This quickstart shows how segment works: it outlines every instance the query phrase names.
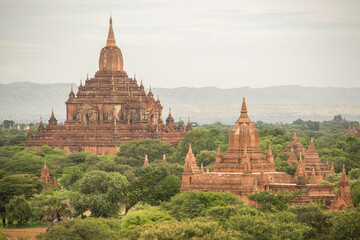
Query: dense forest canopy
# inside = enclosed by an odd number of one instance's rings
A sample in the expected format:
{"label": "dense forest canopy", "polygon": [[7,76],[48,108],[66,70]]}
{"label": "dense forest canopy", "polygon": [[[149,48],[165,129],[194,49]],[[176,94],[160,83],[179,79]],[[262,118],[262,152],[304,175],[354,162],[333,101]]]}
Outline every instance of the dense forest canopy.
{"label": "dense forest canopy", "polygon": [[[201,238],[214,239],[356,239],[360,234],[360,140],[347,130],[349,126],[359,128],[359,122],[350,122],[337,115],[333,120],[321,122],[297,120],[290,124],[270,124],[259,121],[255,125],[259,131],[261,147],[265,155],[270,144],[278,171],[284,171],[293,176],[297,165],[287,163],[288,153],[283,153],[284,148],[292,141],[292,131],[296,132],[300,143],[307,147],[312,136],[322,162],[333,164],[337,173],[326,177],[321,183],[331,183],[336,189],[343,163],[345,165],[355,209],[341,212],[329,212],[321,202],[300,206],[290,206],[292,196],[286,192],[276,195],[269,191],[247,196],[258,203],[258,208],[249,207],[232,194],[227,192],[220,193],[191,191],[180,194],[181,178],[185,156],[190,142],[198,164],[202,164],[211,171],[219,144],[224,155],[228,146],[229,132],[233,127],[219,123],[203,125],[189,132],[175,150],[170,144],[155,140],[145,140],[127,142],[120,145],[120,151],[115,155],[94,155],[89,152],[74,152],[69,154],[62,150],[56,150],[44,145],[39,152],[32,150],[24,151],[24,142],[26,138],[26,131],[16,129],[17,124],[9,120],[0,125],[0,215],[5,226],[34,225],[46,225],[56,219],[62,220],[74,218],[70,221],[61,221],[47,233],[40,235],[40,239],[78,239],[82,229],[88,229],[82,239],[197,239]],[[55,176],[61,188],[49,187],[39,180],[40,173],[46,161],[51,177]],[[145,153],[151,165],[143,167]],[[164,153],[168,164],[162,162]],[[36,132],[36,125],[32,125],[32,131]],[[89,209],[90,217],[84,215]]]}

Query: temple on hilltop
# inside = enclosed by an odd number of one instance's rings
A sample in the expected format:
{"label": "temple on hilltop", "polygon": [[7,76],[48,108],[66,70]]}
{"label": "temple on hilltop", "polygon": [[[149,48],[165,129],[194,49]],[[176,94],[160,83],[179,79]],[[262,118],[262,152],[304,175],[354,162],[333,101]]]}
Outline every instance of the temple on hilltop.
{"label": "temple on hilltop", "polygon": [[[229,139],[229,146],[225,155],[222,154],[220,147],[215,158],[214,168],[214,172],[204,171],[203,166],[197,166],[195,157],[190,144],[188,153],[185,158],[184,171],[182,175],[182,183],[180,191],[198,190],[201,191],[229,191],[237,195],[248,203],[247,195],[259,191],[264,191],[271,190],[277,193],[283,191],[287,191],[291,193],[298,191],[301,193],[292,202],[296,204],[303,204],[311,201],[320,200],[324,201],[328,207],[335,206],[352,207],[351,196],[345,186],[343,194],[335,195],[333,186],[326,184],[319,184],[318,180],[331,171],[326,171],[320,163],[320,159],[316,157],[317,153],[312,140],[303,160],[300,154],[300,157],[295,175],[295,178],[284,172],[277,172],[270,145],[267,154],[263,154],[262,150],[260,147],[259,136],[254,123],[249,120],[246,104],[244,97],[240,116],[230,134]],[[293,147],[291,151],[297,162]],[[335,210],[339,210],[341,208],[330,207]],[[347,179],[343,180],[348,184]],[[310,173],[307,170],[311,168]]]}
{"label": "temple on hilltop", "polygon": [[41,173],[40,180],[44,182],[46,184],[50,186],[53,186],[57,188],[60,188],[60,186],[57,181],[55,175],[53,179],[50,178],[49,170],[48,169],[46,165],[46,161],[45,160],[44,166]]}
{"label": "temple on hilltop", "polygon": [[54,113],[52,113],[47,126],[45,128],[41,118],[37,134],[33,135],[30,128],[27,135],[26,148],[33,147],[38,151],[42,145],[48,145],[55,149],[63,149],[67,152],[80,151],[90,151],[96,154],[114,154],[119,150],[119,146],[122,142],[147,138],[152,139],[158,139],[176,146],[192,127],[189,122],[185,129],[181,121],[176,125],[170,111],[165,123],[162,119],[162,112],[163,108],[158,96],[156,100],[150,88],[146,94],[142,81],[138,84],[136,77],[130,78],[124,70],[122,52],[116,45],[111,18],[106,46],[100,50],[99,69],[92,78],[87,77],[85,83],[80,82],[77,93],[71,88],[66,105],[66,120],[64,125],[58,125]]}

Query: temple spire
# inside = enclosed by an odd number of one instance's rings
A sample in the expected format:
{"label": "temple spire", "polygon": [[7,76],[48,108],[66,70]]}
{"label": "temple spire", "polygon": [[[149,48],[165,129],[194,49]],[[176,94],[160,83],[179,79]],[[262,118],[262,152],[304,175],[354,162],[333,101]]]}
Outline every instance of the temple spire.
{"label": "temple spire", "polygon": [[167,164],[167,162],[166,155],[164,153],[163,156],[162,162],[163,164]]}
{"label": "temple spire", "polygon": [[222,155],[221,151],[221,147],[219,143],[218,147],[217,156],[221,156]]}
{"label": "temple spire", "polygon": [[112,47],[116,46],[116,45],[113,29],[112,22],[112,18],[110,15],[109,25],[109,29],[107,41],[106,47]]}
{"label": "temple spire", "polygon": [[189,147],[188,153],[194,153],[192,151],[192,147],[190,142]]}
{"label": "temple spire", "polygon": [[245,97],[243,97],[243,101],[241,111],[240,117],[238,121],[241,122],[250,122],[250,120],[248,116],[246,103],[245,101]]}
{"label": "temple spire", "polygon": [[272,155],[271,145],[269,143],[268,154],[268,155]]}
{"label": "temple spire", "polygon": [[148,156],[146,153],[144,162],[143,167],[146,167],[150,165],[148,161]]}
{"label": "temple spire", "polygon": [[347,181],[347,178],[345,169],[345,165],[343,163],[343,168],[342,172],[341,181]]}
{"label": "temple spire", "polygon": [[296,143],[297,141],[298,143],[298,139],[295,131],[293,131],[293,137],[292,142]]}

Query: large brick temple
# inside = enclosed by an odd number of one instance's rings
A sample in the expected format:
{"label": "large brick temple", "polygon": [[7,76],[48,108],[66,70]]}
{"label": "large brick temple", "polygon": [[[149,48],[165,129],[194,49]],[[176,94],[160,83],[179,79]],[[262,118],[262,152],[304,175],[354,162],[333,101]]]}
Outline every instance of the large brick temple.
{"label": "large brick temple", "polygon": [[[353,207],[349,183],[346,177],[345,168],[343,171],[337,194],[335,194],[333,186],[328,184],[319,184],[318,180],[322,179],[328,174],[334,173],[333,167],[330,169],[328,164],[321,163],[312,139],[307,151],[302,147],[297,146],[298,141],[295,133],[291,144],[292,148],[288,161],[296,161],[298,166],[294,178],[285,172],[277,172],[270,145],[267,155],[264,155],[260,146],[259,135],[255,127],[255,123],[251,122],[248,116],[246,104],[244,97],[240,116],[230,134],[229,139],[229,145],[226,155],[222,155],[220,147],[216,156],[213,172],[205,171],[202,166],[198,167],[190,144],[188,153],[185,158],[184,171],[182,175],[182,181],[181,192],[190,190],[209,191],[229,191],[237,195],[248,203],[247,195],[259,191],[264,191],[271,190],[276,193],[283,191],[287,191],[291,193],[297,191],[301,192],[292,202],[296,204],[302,204],[318,200],[324,201],[329,208],[335,211],[344,209],[347,207]],[[298,161],[294,151],[294,145],[301,156]],[[302,160],[301,150],[305,155]]]}
{"label": "large brick temple", "polygon": [[33,147],[38,151],[42,145],[48,145],[55,149],[63,149],[68,152],[79,151],[90,151],[96,154],[115,154],[119,149],[120,142],[149,138],[171,143],[174,147],[185,136],[187,131],[192,129],[189,120],[187,126],[183,126],[181,121],[176,126],[170,110],[165,124],[162,119],[162,112],[163,108],[158,97],[155,100],[151,88],[146,94],[142,81],[139,85],[135,77],[131,79],[123,69],[123,59],[121,50],[116,45],[111,18],[106,46],[100,50],[99,69],[91,79],[87,78],[84,85],[80,84],[77,94],[71,89],[66,105],[66,120],[64,125],[58,125],[53,112],[45,129],[41,119],[37,134],[33,135],[30,128],[27,137],[26,148]]}

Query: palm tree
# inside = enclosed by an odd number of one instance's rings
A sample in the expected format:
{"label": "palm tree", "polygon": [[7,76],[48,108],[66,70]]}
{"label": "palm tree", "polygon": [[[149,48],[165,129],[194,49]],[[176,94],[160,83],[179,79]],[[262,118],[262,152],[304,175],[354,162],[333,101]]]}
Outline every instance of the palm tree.
{"label": "palm tree", "polygon": [[55,225],[59,222],[61,221],[65,221],[70,219],[70,217],[74,215],[75,211],[70,201],[70,199],[66,198],[52,198],[47,206],[44,207],[45,214],[43,217],[42,221],[45,222],[51,222],[46,231],[48,231],[51,227]]}

